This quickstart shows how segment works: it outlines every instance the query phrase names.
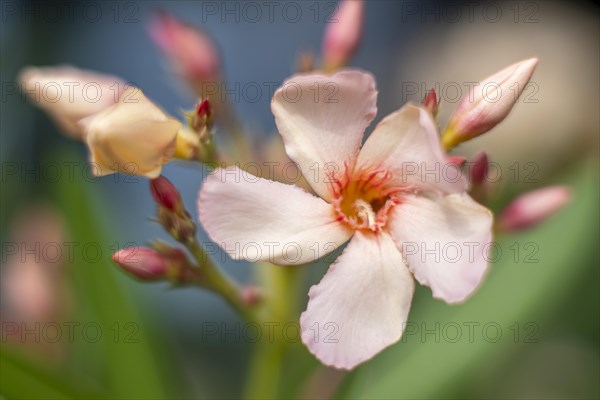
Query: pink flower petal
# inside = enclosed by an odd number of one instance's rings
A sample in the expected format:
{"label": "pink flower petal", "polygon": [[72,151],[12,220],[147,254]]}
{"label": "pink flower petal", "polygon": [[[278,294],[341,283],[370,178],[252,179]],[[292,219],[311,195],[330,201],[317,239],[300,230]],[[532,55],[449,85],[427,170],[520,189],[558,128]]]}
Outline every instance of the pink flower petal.
{"label": "pink flower petal", "polygon": [[344,163],[353,164],[359,151],[365,129],[372,121],[376,113],[376,86],[372,75],[358,71],[346,70],[333,75],[315,74],[295,75],[285,82],[282,87],[275,92],[272,104],[272,109],[278,129],[284,140],[286,151],[290,158],[298,164],[304,176],[318,195],[327,200],[332,198],[328,187],[328,172],[336,172],[343,173]]}
{"label": "pink flower petal", "polygon": [[402,203],[393,209],[388,230],[400,248],[409,267],[418,281],[422,284],[430,287],[435,298],[451,303],[461,302],[475,290],[481,281],[487,269],[492,235],[492,213],[465,194],[452,194],[435,199],[413,196],[405,197]]}
{"label": "pink flower petal", "polygon": [[318,285],[313,286],[310,291],[308,307],[301,317],[302,340],[313,354],[324,364],[343,369],[350,369],[367,360],[400,339],[406,322],[414,290],[414,281],[391,237],[387,233],[375,234],[358,231],[335,263],[331,265],[328,272]]}
{"label": "pink flower petal", "polygon": [[447,159],[440,144],[439,135],[430,114],[424,109],[411,104],[407,104],[399,110],[389,115],[377,125],[360,152],[357,163],[357,167],[379,166],[393,173],[395,184],[413,187],[424,190],[436,190],[445,193],[463,192],[467,187],[467,181],[462,175],[459,167]]}
{"label": "pink flower petal", "polygon": [[218,170],[208,177],[200,191],[198,205],[199,219],[212,240],[220,246],[234,259],[245,259],[253,262],[263,260],[285,265],[306,263],[330,253],[350,238],[352,231],[335,220],[332,206],[321,199],[312,195],[297,187],[256,177],[236,167]]}

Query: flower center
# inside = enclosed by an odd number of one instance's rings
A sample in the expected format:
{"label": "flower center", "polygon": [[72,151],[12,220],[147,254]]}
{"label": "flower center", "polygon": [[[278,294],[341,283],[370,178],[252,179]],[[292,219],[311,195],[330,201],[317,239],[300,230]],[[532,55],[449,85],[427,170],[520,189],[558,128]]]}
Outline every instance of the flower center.
{"label": "flower center", "polygon": [[391,172],[371,167],[351,172],[346,164],[344,173],[342,178],[332,178],[333,203],[338,221],[343,221],[355,229],[367,229],[377,232],[384,228],[390,209],[401,201],[400,193],[404,188],[390,184],[391,178]]}

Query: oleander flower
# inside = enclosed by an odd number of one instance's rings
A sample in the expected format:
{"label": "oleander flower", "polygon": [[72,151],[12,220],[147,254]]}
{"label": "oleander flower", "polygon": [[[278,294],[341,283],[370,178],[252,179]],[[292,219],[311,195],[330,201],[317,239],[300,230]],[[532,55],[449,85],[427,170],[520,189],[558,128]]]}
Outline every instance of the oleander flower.
{"label": "oleander flower", "polygon": [[207,178],[200,191],[198,204],[199,218],[210,237],[235,259],[265,260],[280,264],[300,264],[314,260],[350,241],[318,285],[310,288],[308,305],[300,320],[303,341],[310,351],[326,365],[350,370],[400,339],[407,319],[416,280],[430,287],[434,297],[450,303],[462,302],[478,287],[487,269],[486,250],[491,240],[492,213],[466,195],[467,183],[456,164],[448,160],[441,146],[439,134],[430,112],[410,103],[380,121],[361,148],[364,131],[376,115],[376,88],[372,75],[360,71],[346,70],[333,75],[307,74],[293,76],[273,95],[272,110],[288,155],[298,166],[317,196],[294,186],[256,177],[235,167],[217,170]]}
{"label": "oleander flower", "polygon": [[122,79],[112,76],[76,68],[67,65],[52,67],[28,67],[23,69],[18,77],[22,87],[22,91],[27,94],[32,102],[44,110],[54,119],[61,130],[73,138],[81,139],[84,133],[78,123],[82,119],[102,111],[117,102],[126,85]]}
{"label": "oleander flower", "polygon": [[168,116],[157,106],[144,96],[143,92],[139,88],[131,87],[124,91],[117,103],[99,113],[84,119],[78,122],[85,132],[86,142],[89,148],[94,174],[101,176],[118,172],[134,175],[146,176],[153,179],[159,176],[163,166],[173,155],[175,148],[177,134],[181,127],[181,123],[177,120]]}

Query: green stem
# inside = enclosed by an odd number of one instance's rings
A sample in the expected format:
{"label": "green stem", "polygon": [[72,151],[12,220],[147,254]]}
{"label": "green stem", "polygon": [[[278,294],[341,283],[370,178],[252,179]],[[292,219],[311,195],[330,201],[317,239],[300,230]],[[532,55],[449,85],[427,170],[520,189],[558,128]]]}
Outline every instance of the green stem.
{"label": "green stem", "polygon": [[280,266],[271,264],[261,264],[257,266],[263,271],[264,287],[271,288],[272,292],[268,298],[268,306],[273,317],[270,326],[274,326],[273,335],[266,337],[254,348],[246,384],[245,398],[250,399],[258,398],[263,399],[279,398],[280,390],[280,383],[283,367],[282,365],[290,343],[286,338],[283,328],[289,323],[298,323],[297,309],[298,287],[299,282],[298,275],[300,271],[297,267]]}
{"label": "green stem", "polygon": [[195,238],[194,240],[185,244],[196,260],[198,269],[201,275],[201,284],[205,287],[222,296],[233,308],[237,310],[246,321],[261,324],[261,320],[257,306],[247,304],[243,301],[240,286],[231,279],[218,268],[213,263],[208,257]]}

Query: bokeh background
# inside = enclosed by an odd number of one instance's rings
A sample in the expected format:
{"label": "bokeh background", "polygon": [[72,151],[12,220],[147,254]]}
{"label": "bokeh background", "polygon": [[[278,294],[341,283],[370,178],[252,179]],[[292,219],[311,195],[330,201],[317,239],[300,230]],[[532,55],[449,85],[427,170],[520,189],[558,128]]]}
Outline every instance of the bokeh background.
{"label": "bokeh background", "polygon": [[[300,51],[311,51],[319,57],[325,18],[335,2],[281,1],[271,20],[263,6],[261,16],[244,13],[244,2],[160,1],[97,1],[76,3],[1,1],[0,62],[2,97],[0,118],[2,273],[2,338],[0,395],[10,398],[79,398],[83,396],[130,398],[220,398],[241,396],[254,345],[242,337],[208,333],[216,325],[234,330],[238,319],[218,297],[193,288],[172,290],[167,284],[143,284],[116,270],[109,257],[115,249],[167,237],[151,218],[155,211],[146,180],[115,175],[93,180],[85,171],[86,149],[61,135],[48,117],[16,90],[17,74],[23,66],[67,64],[120,76],[142,88],[147,96],[173,114],[194,104],[194,96],[172,72],[148,35],[148,22],[158,8],[205,29],[214,39],[221,52],[228,88],[282,81],[295,71]],[[555,183],[571,185],[574,198],[569,206],[534,230],[498,238],[502,251],[483,286],[465,305],[450,306],[432,299],[428,288],[418,287],[410,317],[412,333],[370,362],[347,374],[323,368],[297,343],[290,351],[290,361],[284,365],[278,390],[281,397],[330,398],[596,398],[600,396],[599,313],[599,81],[599,5],[593,2],[525,1],[488,2],[367,1],[363,42],[351,65],[373,72],[379,85],[378,120],[407,101],[420,101],[431,86],[441,93],[441,121],[447,120],[466,86],[511,63],[534,56],[540,59],[527,100],[523,96],[507,120],[494,130],[456,150],[466,156],[485,148],[505,176],[490,207],[498,211],[516,194]],[[269,106],[270,93],[266,90],[255,100],[241,94],[234,105],[248,133],[265,142],[276,131]],[[180,162],[168,165],[163,173],[176,184],[191,210],[203,177],[201,168]],[[225,260],[226,270],[242,281],[251,277],[248,265]],[[305,286],[318,281],[327,267],[322,263],[311,267]],[[47,249],[46,257],[19,257],[24,248],[33,248]],[[54,258],[56,247],[47,243],[60,243],[63,257]],[[217,7],[218,14],[207,14],[206,2]],[[35,327],[29,333],[21,331],[23,321]],[[13,255],[15,242],[20,245],[18,256]],[[63,246],[72,242],[72,256]],[[234,11],[220,16],[222,9]]]}

